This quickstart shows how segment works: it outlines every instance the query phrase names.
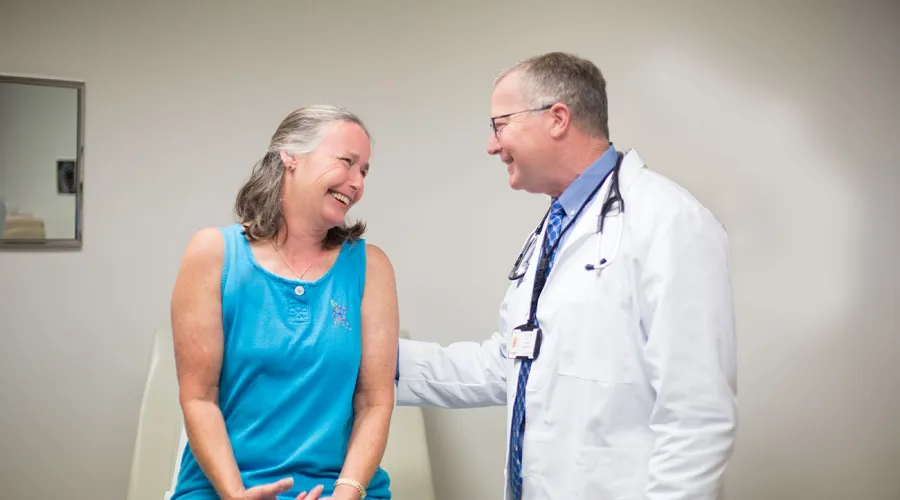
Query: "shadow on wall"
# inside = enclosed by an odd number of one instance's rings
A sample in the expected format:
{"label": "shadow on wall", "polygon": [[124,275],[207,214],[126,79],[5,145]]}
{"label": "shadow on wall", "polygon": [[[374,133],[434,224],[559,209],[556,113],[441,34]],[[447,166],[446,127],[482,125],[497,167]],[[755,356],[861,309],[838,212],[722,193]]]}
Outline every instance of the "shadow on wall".
{"label": "shadow on wall", "polygon": [[[899,129],[900,101],[878,102],[900,86],[900,62],[879,57],[869,62],[837,61],[837,67],[858,66],[862,75],[886,75],[890,78],[849,78],[846,85],[822,85],[824,69],[835,67],[835,58],[859,56],[836,36],[834,50],[810,49],[820,59],[805,58],[801,49],[791,71],[778,75],[752,74],[728,57],[728,46],[709,45],[673,47],[655,54],[641,70],[643,87],[632,90],[653,114],[641,134],[670,138],[652,155],[666,160],[659,170],[676,178],[724,220],[731,238],[739,338],[739,395],[741,419],[738,443],[727,485],[728,500],[767,498],[822,499],[860,498],[867,484],[893,484],[900,459],[900,404],[883,395],[895,393],[900,380],[893,358],[900,350],[894,326],[900,319],[896,306],[888,303],[889,287],[900,278],[894,258],[900,240],[896,219],[900,206],[892,192],[900,183],[900,170],[888,167],[900,153],[887,131]],[[688,165],[692,168],[666,173],[666,165]],[[783,89],[810,89],[806,94],[786,95]],[[866,122],[854,121],[855,115],[868,117]],[[688,133],[667,133],[688,127]]]}

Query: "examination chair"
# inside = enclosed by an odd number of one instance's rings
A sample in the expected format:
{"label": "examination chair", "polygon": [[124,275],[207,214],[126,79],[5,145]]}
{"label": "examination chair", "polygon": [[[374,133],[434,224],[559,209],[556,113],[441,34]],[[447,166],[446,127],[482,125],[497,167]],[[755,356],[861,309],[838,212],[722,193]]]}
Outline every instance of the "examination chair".
{"label": "examination chair", "polygon": [[[174,490],[183,450],[187,443],[178,396],[171,328],[165,325],[155,332],[147,377],[140,410],[126,500],[169,500]],[[395,407],[391,423],[389,440],[381,465],[390,475],[393,498],[397,500],[434,500],[435,496],[422,409],[415,407]],[[406,331],[401,331],[401,338],[408,338]]]}

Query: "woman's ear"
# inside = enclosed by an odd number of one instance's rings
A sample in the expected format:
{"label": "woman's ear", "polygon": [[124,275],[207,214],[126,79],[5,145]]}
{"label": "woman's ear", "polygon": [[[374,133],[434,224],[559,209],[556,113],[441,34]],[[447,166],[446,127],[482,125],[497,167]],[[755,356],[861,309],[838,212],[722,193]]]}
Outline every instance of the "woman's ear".
{"label": "woman's ear", "polygon": [[283,164],[288,170],[294,170],[297,165],[297,161],[296,157],[290,155],[284,151],[279,151],[280,157]]}

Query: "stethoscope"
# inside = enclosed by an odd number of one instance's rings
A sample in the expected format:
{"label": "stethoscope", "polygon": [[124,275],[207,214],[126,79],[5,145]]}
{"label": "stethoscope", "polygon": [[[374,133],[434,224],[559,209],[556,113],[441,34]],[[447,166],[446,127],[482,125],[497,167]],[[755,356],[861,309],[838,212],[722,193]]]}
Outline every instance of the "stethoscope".
{"label": "stethoscope", "polygon": [[[611,186],[600,212],[597,225],[597,233],[602,234],[604,227],[605,219],[613,208],[617,208],[618,213],[624,213],[624,201],[621,194],[619,184],[619,172],[624,155],[620,151],[617,155],[617,162],[614,168],[595,187],[562,231],[555,245],[562,241],[562,236],[577,219],[581,213],[604,184],[609,176],[611,176]],[[509,281],[521,280],[526,274],[539,237],[550,211],[549,208],[534,231],[529,237],[519,254],[508,276]],[[602,238],[597,238],[597,248],[598,262],[585,264],[585,270],[599,272],[610,265],[617,254],[622,235],[624,224],[619,224],[618,236],[615,247],[609,258],[603,258],[601,244]]]}

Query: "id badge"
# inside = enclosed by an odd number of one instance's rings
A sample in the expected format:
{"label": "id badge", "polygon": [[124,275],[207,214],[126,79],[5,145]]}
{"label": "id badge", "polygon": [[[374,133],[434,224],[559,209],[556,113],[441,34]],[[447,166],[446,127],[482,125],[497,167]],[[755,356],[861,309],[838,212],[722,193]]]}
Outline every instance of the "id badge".
{"label": "id badge", "polygon": [[539,327],[524,325],[513,330],[508,348],[508,357],[511,359],[535,359],[539,353],[542,333]]}

